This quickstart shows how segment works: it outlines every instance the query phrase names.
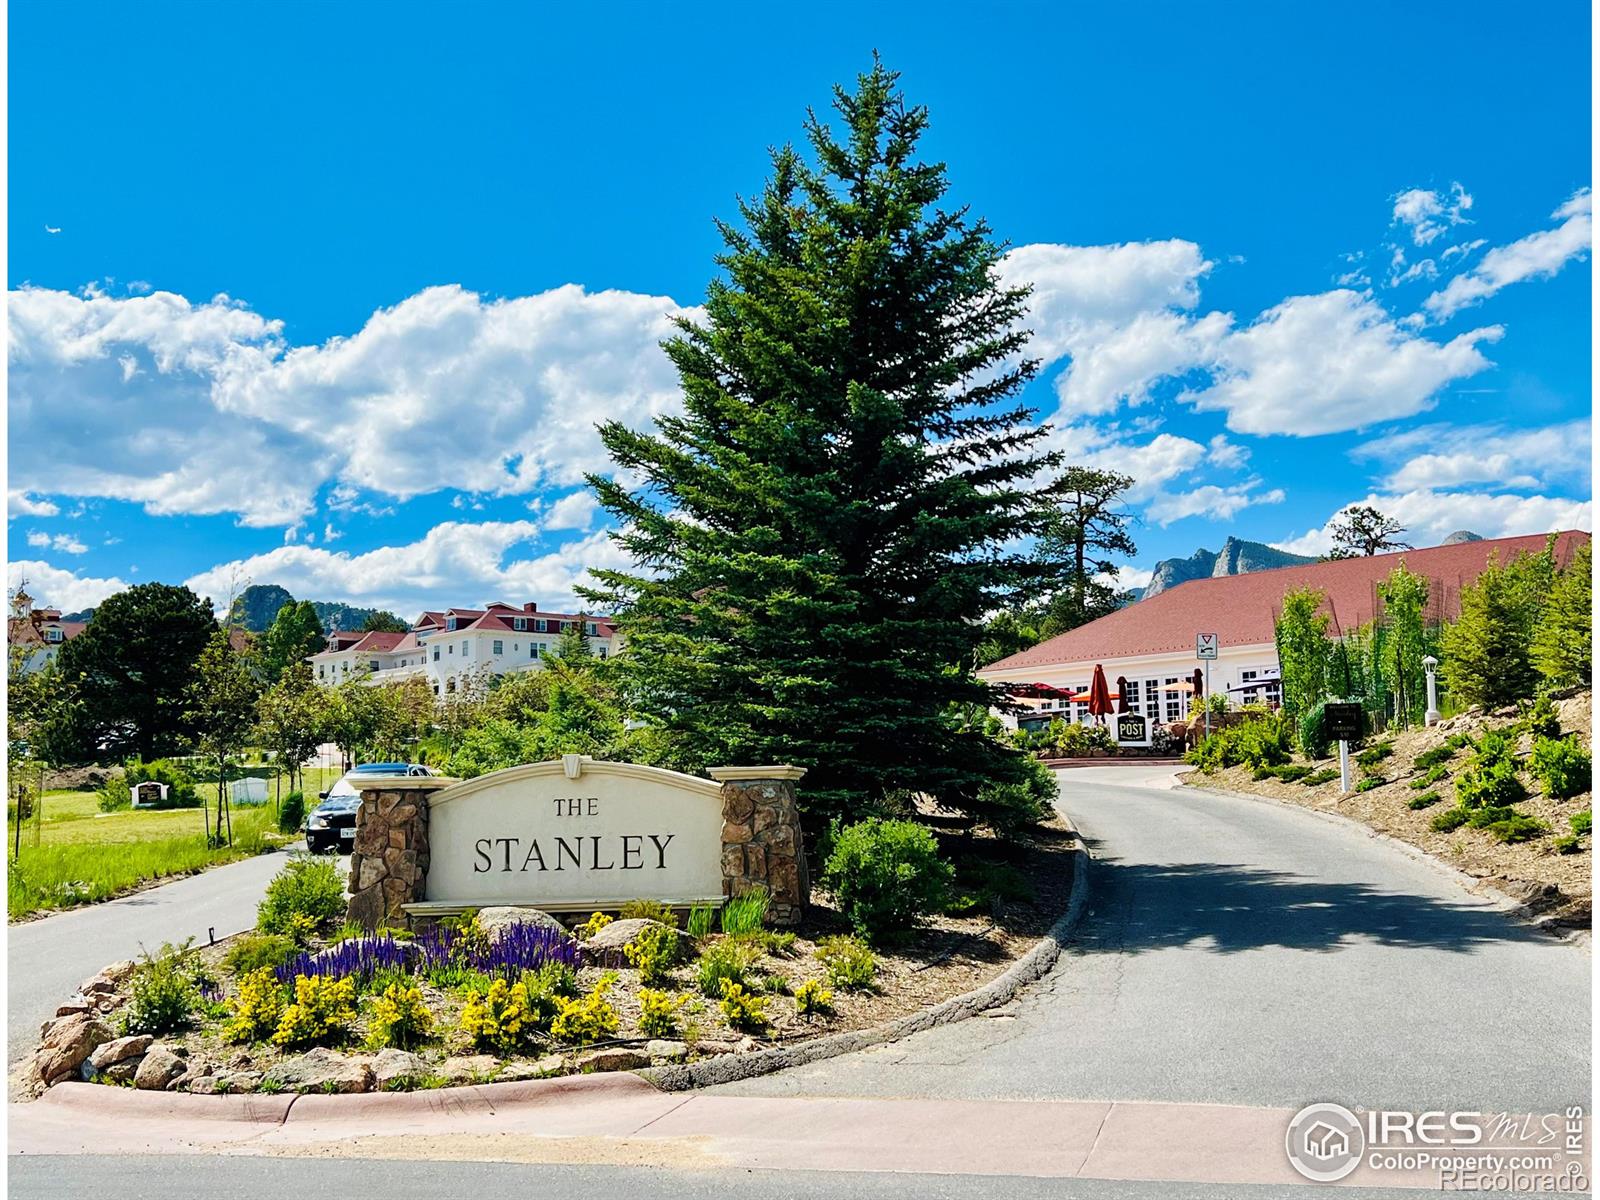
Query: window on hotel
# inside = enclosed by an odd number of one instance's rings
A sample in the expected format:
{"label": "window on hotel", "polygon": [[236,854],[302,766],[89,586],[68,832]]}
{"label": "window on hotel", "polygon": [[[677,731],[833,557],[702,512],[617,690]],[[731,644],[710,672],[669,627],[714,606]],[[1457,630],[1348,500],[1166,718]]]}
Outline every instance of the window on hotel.
{"label": "window on hotel", "polygon": [[451,616],[446,619],[446,629],[452,631],[457,628],[457,617]]}
{"label": "window on hotel", "polygon": [[379,660],[370,660],[370,669],[377,672],[380,668],[380,664]]}
{"label": "window on hotel", "polygon": [[464,640],[462,643],[462,652],[463,656],[471,656],[471,640]]}
{"label": "window on hotel", "polygon": [[546,643],[530,643],[530,657],[536,659],[541,658],[546,648]]}
{"label": "window on hotel", "polygon": [[495,656],[500,656],[504,654],[503,640],[495,639],[492,643],[492,654]]}
{"label": "window on hotel", "polygon": [[513,629],[520,632],[527,630],[527,618],[518,617],[513,619]]}
{"label": "window on hotel", "polygon": [[432,658],[434,662],[438,662],[440,659],[440,649],[436,644],[433,648]]}
{"label": "window on hotel", "polygon": [[607,651],[606,646],[602,645],[598,647],[596,651],[598,658],[602,659],[606,658]]}
{"label": "window on hotel", "polygon": [[1143,688],[1145,699],[1145,713],[1152,722],[1159,722],[1161,718],[1161,703],[1159,685],[1159,679],[1148,679],[1143,682]]}
{"label": "window on hotel", "polygon": [[597,626],[594,622],[587,623],[587,633],[592,636],[597,634]]}
{"label": "window on hotel", "polygon": [[547,632],[547,621],[544,619],[536,619],[535,630],[537,632]]}
{"label": "window on hotel", "polygon": [[1182,719],[1182,694],[1170,689],[1180,681],[1177,677],[1169,677],[1164,679],[1165,713],[1164,719],[1168,722],[1176,722]]}

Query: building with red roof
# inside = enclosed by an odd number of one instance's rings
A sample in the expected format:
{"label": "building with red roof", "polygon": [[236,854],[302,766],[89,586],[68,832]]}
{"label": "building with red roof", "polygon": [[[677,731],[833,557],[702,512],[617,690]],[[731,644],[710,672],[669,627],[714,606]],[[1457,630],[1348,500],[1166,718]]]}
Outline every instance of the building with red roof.
{"label": "building with red roof", "polygon": [[35,608],[24,583],[11,598],[11,609],[8,620],[8,650],[22,674],[41,670],[55,659],[61,645],[80,634],[87,626],[87,622],[63,620],[61,610],[51,607]]}
{"label": "building with red roof", "polygon": [[[1430,581],[1429,622],[1444,623],[1458,618],[1462,589],[1474,583],[1492,558],[1506,564],[1522,554],[1542,551],[1550,537],[1543,534],[1473,541],[1186,582],[985,667],[977,673],[988,682],[1005,686],[1034,706],[1080,720],[1086,704],[1068,697],[1085,692],[1097,665],[1103,665],[1115,692],[1118,679],[1124,681],[1131,709],[1157,722],[1181,721],[1188,711],[1189,680],[1200,663],[1196,651],[1198,635],[1213,634],[1218,640],[1217,658],[1211,663],[1211,691],[1275,703],[1280,700],[1274,626],[1287,592],[1311,587],[1324,592],[1332,633],[1341,634],[1369,623],[1381,612],[1376,587],[1400,563]],[[1588,532],[1566,531],[1555,535],[1556,564],[1565,565]]]}
{"label": "building with red roof", "polygon": [[358,676],[373,684],[424,677],[438,695],[455,693],[469,674],[497,676],[540,668],[564,632],[580,623],[596,656],[606,657],[617,652],[621,642],[614,623],[606,617],[544,611],[531,602],[519,607],[496,601],[483,608],[455,608],[421,613],[408,632],[333,632],[325,649],[309,658],[315,679],[330,686]]}

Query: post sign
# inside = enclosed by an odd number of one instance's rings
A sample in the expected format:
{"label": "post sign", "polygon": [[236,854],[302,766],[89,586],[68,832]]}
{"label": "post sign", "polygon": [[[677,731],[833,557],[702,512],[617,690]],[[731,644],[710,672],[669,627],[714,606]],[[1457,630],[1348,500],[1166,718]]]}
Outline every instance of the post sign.
{"label": "post sign", "polygon": [[565,760],[512,768],[453,785],[431,795],[428,835],[429,860],[423,899],[429,905],[545,905],[561,909],[614,907],[632,898],[646,898],[676,904],[720,899],[723,891],[723,819],[721,786],[709,780],[634,764],[595,762],[573,756]]}
{"label": "post sign", "polygon": [[1327,734],[1332,740],[1349,741],[1357,740],[1362,736],[1363,716],[1361,705],[1357,703],[1342,703],[1329,703],[1324,706],[1324,727]]}
{"label": "post sign", "polygon": [[1196,650],[1197,658],[1203,660],[1213,660],[1218,657],[1219,641],[1218,635],[1214,633],[1197,633],[1196,638]]}
{"label": "post sign", "polygon": [[1133,713],[1125,713],[1117,716],[1115,723],[1115,736],[1119,745],[1147,745],[1150,740],[1148,723],[1145,716]]}

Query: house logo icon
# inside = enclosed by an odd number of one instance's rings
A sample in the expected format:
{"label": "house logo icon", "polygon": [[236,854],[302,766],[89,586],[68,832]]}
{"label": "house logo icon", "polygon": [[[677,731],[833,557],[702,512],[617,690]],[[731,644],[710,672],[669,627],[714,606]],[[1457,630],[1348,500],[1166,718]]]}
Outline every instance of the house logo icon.
{"label": "house logo icon", "polygon": [[1320,1103],[1308,1106],[1299,1111],[1290,1122],[1286,1136],[1286,1150],[1290,1163],[1300,1175],[1315,1182],[1328,1183],[1342,1179],[1353,1171],[1359,1163],[1365,1146],[1364,1132],[1360,1120],[1346,1108],[1336,1104]]}

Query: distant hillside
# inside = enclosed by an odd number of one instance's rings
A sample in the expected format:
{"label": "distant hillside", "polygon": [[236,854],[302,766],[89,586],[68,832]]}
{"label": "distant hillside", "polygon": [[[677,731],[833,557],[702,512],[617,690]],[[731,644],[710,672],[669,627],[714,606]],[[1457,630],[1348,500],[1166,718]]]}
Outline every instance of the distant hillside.
{"label": "distant hillside", "polygon": [[68,622],[88,622],[93,616],[96,610],[96,607],[89,607],[79,611],[63,614],[62,620]]}
{"label": "distant hillside", "polygon": [[1485,540],[1483,536],[1467,530],[1458,530],[1448,535],[1440,544],[1447,545],[1481,541]]}
{"label": "distant hillside", "polygon": [[[252,585],[244,590],[235,601],[235,609],[241,625],[252,632],[265,632],[281,608],[295,599],[289,591],[277,585]],[[382,610],[355,606],[338,602],[311,601],[325,631],[335,628],[347,631],[361,629],[368,619]]]}
{"label": "distant hillside", "polygon": [[1154,569],[1151,581],[1143,591],[1143,597],[1149,597],[1182,583],[1195,579],[1237,575],[1318,561],[1315,557],[1292,554],[1261,543],[1229,537],[1219,552],[1199,549],[1189,557],[1161,560]]}

